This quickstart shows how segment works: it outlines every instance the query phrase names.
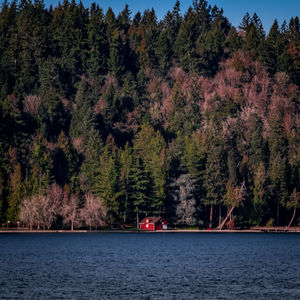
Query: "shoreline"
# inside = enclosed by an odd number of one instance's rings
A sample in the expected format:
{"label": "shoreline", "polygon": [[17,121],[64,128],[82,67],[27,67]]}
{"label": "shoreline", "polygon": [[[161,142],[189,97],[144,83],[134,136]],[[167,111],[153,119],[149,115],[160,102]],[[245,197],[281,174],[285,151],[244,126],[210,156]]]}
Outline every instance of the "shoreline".
{"label": "shoreline", "polygon": [[253,229],[231,230],[226,229],[224,230],[214,230],[216,229],[208,230],[203,229],[195,230],[188,229],[184,230],[185,229],[173,230],[172,229],[166,230],[148,231],[142,230],[84,230],[44,230],[12,229],[0,229],[0,234],[19,233],[17,234],[27,233],[25,234],[32,233],[71,233],[69,234],[76,233],[149,233],[147,234],[156,233],[300,233],[300,227],[295,228],[261,228]]}

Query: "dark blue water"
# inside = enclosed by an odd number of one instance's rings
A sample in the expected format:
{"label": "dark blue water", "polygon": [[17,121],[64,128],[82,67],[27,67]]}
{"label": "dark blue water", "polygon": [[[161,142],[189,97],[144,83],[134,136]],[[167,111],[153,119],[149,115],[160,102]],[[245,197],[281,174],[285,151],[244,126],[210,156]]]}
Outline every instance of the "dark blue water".
{"label": "dark blue water", "polygon": [[33,299],[56,298],[77,299],[253,299],[300,299],[300,234],[254,234],[170,233],[92,233],[56,234],[0,234],[0,299]]}

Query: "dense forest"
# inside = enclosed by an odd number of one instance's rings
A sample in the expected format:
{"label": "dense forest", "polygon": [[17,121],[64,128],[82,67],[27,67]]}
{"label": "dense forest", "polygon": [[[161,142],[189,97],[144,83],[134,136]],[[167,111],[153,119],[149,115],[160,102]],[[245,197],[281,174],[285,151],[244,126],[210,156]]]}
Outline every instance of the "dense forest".
{"label": "dense forest", "polygon": [[113,224],[136,224],[137,219],[149,215],[162,215],[174,226],[216,227],[227,217],[235,226],[243,228],[259,225],[297,225],[297,209],[300,205],[300,25],[298,16],[280,25],[276,20],[267,34],[258,16],[246,14],[238,28],[233,27],[220,8],[211,6],[204,0],[195,0],[184,15],[180,12],[180,1],[176,2],[162,20],[158,20],[153,9],[132,16],[128,5],[117,15],[109,8],[106,13],[94,2],[89,9],[81,3],[64,1],[54,8],[46,8],[42,0],[26,0],[5,2],[1,6],[0,20],[0,222],[14,224],[18,222],[32,228],[63,228],[109,226]]}

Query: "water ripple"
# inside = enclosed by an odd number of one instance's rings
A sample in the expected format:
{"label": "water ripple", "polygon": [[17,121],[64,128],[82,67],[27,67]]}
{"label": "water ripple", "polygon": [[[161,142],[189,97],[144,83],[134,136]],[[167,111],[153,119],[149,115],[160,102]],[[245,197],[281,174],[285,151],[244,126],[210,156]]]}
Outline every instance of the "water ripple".
{"label": "water ripple", "polygon": [[6,299],[147,299],[300,299],[300,235],[286,234],[197,234],[144,234],[92,233],[90,234],[28,234],[20,235],[14,234],[0,235],[0,299]]}

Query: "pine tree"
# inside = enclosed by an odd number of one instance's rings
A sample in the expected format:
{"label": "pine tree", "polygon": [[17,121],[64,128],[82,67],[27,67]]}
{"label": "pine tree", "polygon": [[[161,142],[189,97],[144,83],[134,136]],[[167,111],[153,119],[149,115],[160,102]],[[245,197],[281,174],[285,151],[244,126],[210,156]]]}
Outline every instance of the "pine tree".
{"label": "pine tree", "polygon": [[9,183],[9,192],[8,201],[7,220],[14,222],[18,221],[21,202],[22,200],[22,181],[21,166],[19,162],[17,162],[15,150],[11,149],[10,148],[10,153],[12,168],[12,173],[10,174]]}
{"label": "pine tree", "polygon": [[129,197],[130,191],[130,174],[132,167],[133,163],[132,150],[127,143],[124,148],[125,149],[121,151],[120,155],[120,191],[122,195],[121,210],[122,210],[123,218],[125,224],[130,216],[130,201]]}
{"label": "pine tree", "polygon": [[93,187],[93,193],[101,198],[107,210],[107,223],[110,224],[114,222],[118,218],[119,214],[119,199],[120,195],[119,182],[120,173],[119,175],[119,163],[116,150],[116,147],[113,140],[111,136],[109,136],[101,154],[99,164],[96,172],[95,179],[95,183]]}
{"label": "pine tree", "polygon": [[112,39],[113,33],[116,29],[117,25],[117,21],[114,13],[111,7],[109,7],[107,11],[104,19],[105,21],[107,33],[107,35],[109,43],[110,44]]}
{"label": "pine tree", "polygon": [[129,174],[130,189],[129,198],[134,211],[136,213],[136,217],[137,229],[139,222],[140,214],[146,214],[151,212],[151,208],[152,196],[151,198],[152,190],[152,185],[151,180],[149,174],[146,170],[142,159],[137,158],[133,160],[133,164],[131,170]]}
{"label": "pine tree", "polygon": [[185,112],[186,100],[182,92],[180,83],[175,83],[172,90],[172,93],[170,101],[170,107],[168,111],[168,116],[170,131],[177,135],[182,134],[184,135],[183,129],[184,131],[185,117]]}
{"label": "pine tree", "polygon": [[103,147],[101,139],[98,133],[95,129],[91,129],[84,138],[83,140],[80,140],[80,142],[84,142],[84,146],[83,155],[84,157],[82,165],[80,167],[80,176],[79,174],[80,182],[80,186],[81,190],[85,193],[94,189],[94,186],[98,184],[97,180],[97,176],[99,167],[99,163],[102,151],[103,151]]}
{"label": "pine tree", "polygon": [[239,29],[245,31],[243,32],[247,32],[249,28],[251,22],[251,18],[249,13],[247,12],[243,18],[241,24],[239,25]]}
{"label": "pine tree", "polygon": [[16,21],[17,23],[17,4],[14,0],[10,4],[5,0],[2,5],[0,13],[0,37],[1,35],[0,44],[0,96],[2,100],[9,94],[11,94],[14,88],[16,79],[15,77],[16,71],[16,65],[14,61],[17,55],[17,44],[14,42],[16,34],[17,29]]}
{"label": "pine tree", "polygon": [[62,130],[59,136],[57,142],[57,146],[54,150],[52,155],[53,159],[53,174],[56,182],[61,186],[63,186],[67,184],[70,185],[71,190],[69,190],[73,193],[79,192],[78,191],[79,186],[78,181],[78,174],[79,158],[77,153],[69,142],[68,138]]}
{"label": "pine tree", "polygon": [[177,57],[181,67],[186,71],[196,71],[196,65],[195,60],[198,56],[196,50],[196,41],[200,33],[199,28],[197,25],[197,21],[195,13],[190,7],[185,15],[184,20],[181,24],[174,46],[174,51],[175,57]]}
{"label": "pine tree", "polygon": [[300,23],[298,15],[297,17],[291,19],[289,23],[288,36],[288,40],[289,40],[287,52],[289,55],[293,63],[292,67],[289,72],[289,76],[290,75],[293,82],[299,85],[300,85],[300,54]]}
{"label": "pine tree", "polygon": [[[182,18],[180,12],[180,2],[177,0],[171,12],[169,10],[161,24],[162,28],[159,39],[163,40],[158,42],[158,47],[160,47],[161,43],[162,42],[164,46],[169,45],[169,48],[167,52],[166,51],[167,49],[163,52],[170,56],[169,59],[174,55],[174,46],[180,27],[182,20]],[[178,60],[178,57],[175,59]]]}
{"label": "pine tree", "polygon": [[89,68],[88,72],[90,76],[95,77],[100,75],[104,75],[107,71],[107,62],[109,54],[109,46],[107,37],[106,26],[103,15],[102,10],[99,6],[93,3],[91,7],[90,14],[90,18],[88,26],[88,41],[89,49],[88,68]]}
{"label": "pine tree", "polygon": [[250,148],[249,151],[249,160],[250,166],[253,171],[257,169],[258,165],[261,163],[266,163],[266,144],[263,138],[263,125],[261,120],[256,114],[252,114],[249,119],[250,124],[249,137]]}
{"label": "pine tree", "polygon": [[253,186],[253,203],[254,209],[252,218],[254,226],[255,225],[261,225],[262,221],[265,217],[267,214],[266,208],[268,197],[268,190],[267,183],[268,185],[267,177],[264,165],[262,162],[260,162],[255,172]]}
{"label": "pine tree", "polygon": [[2,172],[0,170],[0,221],[3,222],[4,220],[4,191],[5,187],[4,182],[4,177]]}
{"label": "pine tree", "polygon": [[230,27],[228,22],[226,18],[219,14],[212,23],[208,32],[202,30],[202,32],[199,36],[196,42],[199,56],[197,69],[199,73],[209,76],[214,76],[218,69],[219,62],[224,56],[224,47],[227,35],[229,31]]}
{"label": "pine tree", "polygon": [[109,72],[113,75],[118,79],[120,79],[125,72],[125,59],[123,45],[121,37],[118,30],[116,28],[112,33],[110,45],[110,50],[108,62],[108,66]]}
{"label": "pine tree", "polygon": [[158,58],[159,69],[162,74],[162,75],[166,75],[169,70],[171,66],[171,45],[166,35],[162,30],[158,38],[158,42],[157,43],[158,45],[155,51]]}
{"label": "pine tree", "polygon": [[31,150],[30,157],[31,166],[30,183],[32,192],[31,193],[32,195],[37,194],[41,195],[52,182],[53,178],[52,173],[53,163],[50,150],[47,146],[47,142],[42,132],[39,132],[34,138]]}
{"label": "pine tree", "polygon": [[122,32],[127,35],[127,33],[129,29],[131,22],[130,15],[131,13],[127,4],[126,4],[124,9],[120,13],[117,18],[118,29]]}
{"label": "pine tree", "polygon": [[226,157],[219,139],[214,137],[211,141],[207,155],[206,167],[204,177],[204,185],[206,193],[205,205],[210,206],[209,228],[211,228],[213,224],[213,205],[221,205],[223,196],[225,193],[226,171],[226,163],[225,161]]}
{"label": "pine tree", "polygon": [[185,149],[184,158],[187,169],[189,173],[194,186],[193,193],[197,202],[197,205],[200,205],[205,198],[205,193],[203,185],[205,167],[206,157],[206,151],[204,143],[203,145],[202,137],[195,135],[191,137],[185,137]]}
{"label": "pine tree", "polygon": [[[77,91],[72,109],[72,118],[70,124],[70,134],[73,140],[74,139],[86,136],[88,132],[94,128],[95,124],[95,118],[92,110],[93,102],[93,92],[97,92],[97,88],[89,84],[89,80],[83,77],[78,85]],[[92,90],[94,87],[94,91]]]}
{"label": "pine tree", "polygon": [[273,75],[278,71],[280,63],[280,58],[283,54],[285,47],[284,42],[277,20],[275,20],[270,30],[265,42],[265,47],[262,59],[264,64],[266,65],[270,74]]}
{"label": "pine tree", "polygon": [[145,165],[146,172],[150,174],[153,185],[153,198],[151,206],[152,211],[156,213],[161,213],[164,209],[164,204],[166,196],[165,192],[167,163],[166,160],[165,149],[166,145],[160,133],[155,131],[150,125],[144,124],[141,129],[141,131],[137,134],[134,146],[135,156],[139,157],[144,161]]}
{"label": "pine tree", "polygon": [[287,183],[288,177],[287,152],[287,142],[285,134],[284,129],[280,120],[281,113],[275,110],[272,115],[271,118],[272,133],[269,138],[270,156],[269,169],[270,173],[270,177],[272,185],[272,194],[273,192],[276,208],[276,223],[279,224],[280,206],[285,206],[287,201],[288,193],[288,187]]}

